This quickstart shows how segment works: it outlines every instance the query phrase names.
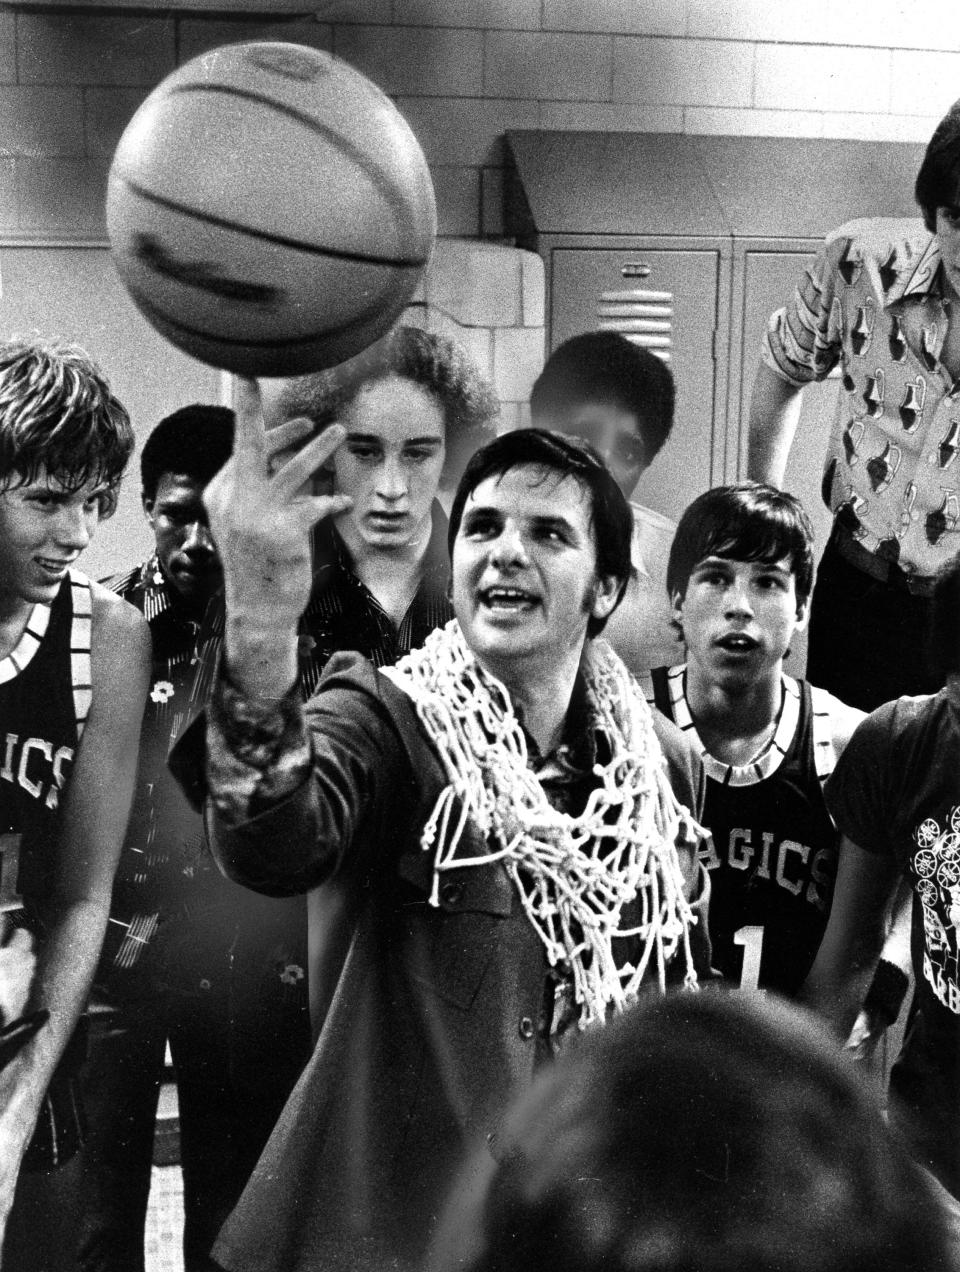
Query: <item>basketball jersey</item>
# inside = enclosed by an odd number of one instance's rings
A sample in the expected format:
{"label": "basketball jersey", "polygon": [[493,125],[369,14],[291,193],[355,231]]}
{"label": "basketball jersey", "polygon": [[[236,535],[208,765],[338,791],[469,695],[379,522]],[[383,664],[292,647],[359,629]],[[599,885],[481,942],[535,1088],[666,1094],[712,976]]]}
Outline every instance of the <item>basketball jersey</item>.
{"label": "basketball jersey", "polygon": [[89,580],[77,571],[70,570],[51,605],[35,604],[23,633],[15,648],[0,663],[0,826],[21,833],[17,890],[27,900],[44,896],[50,887],[52,864],[51,856],[60,800],[91,705],[90,637],[92,608]]}
{"label": "basketball jersey", "polygon": [[711,876],[709,924],[714,966],[727,979],[748,988],[759,986],[793,998],[800,989],[814,959],[826,924],[835,882],[839,837],[823,800],[822,785],[836,761],[832,740],[830,694],[783,675],[780,713],[771,745],[753,762],[739,767],[720,762],[707,752],[696,731],[685,696],[686,667],[654,670],[649,678],[654,704],[681,728],[702,758],[707,779],[703,823],[710,833],[699,853]]}
{"label": "basketball jersey", "polygon": [[[51,605],[35,604],[17,646],[0,661],[0,829],[20,833],[16,890],[23,898],[24,910],[11,913],[13,923],[42,933],[38,909],[50,892],[54,864],[53,853],[60,803],[92,701],[90,649],[92,610],[90,583],[84,575],[71,569]],[[81,1143],[82,1123],[75,1072],[84,1057],[83,1032],[76,1031],[52,1078],[22,1168],[44,1172],[72,1157]]]}

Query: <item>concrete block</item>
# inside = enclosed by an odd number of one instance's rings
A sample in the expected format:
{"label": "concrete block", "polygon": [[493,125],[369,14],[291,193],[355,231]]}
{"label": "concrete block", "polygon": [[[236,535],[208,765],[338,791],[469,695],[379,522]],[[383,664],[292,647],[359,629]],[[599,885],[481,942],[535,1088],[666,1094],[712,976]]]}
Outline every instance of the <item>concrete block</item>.
{"label": "concrete block", "polygon": [[86,154],[111,159],[122,133],[146,95],[145,90],[130,88],[88,88],[83,91],[83,117]]}
{"label": "concrete block", "polygon": [[960,53],[947,52],[905,51],[894,50],[892,54],[890,106],[891,113],[903,115],[935,116],[938,121],[960,94]]}
{"label": "concrete block", "polygon": [[175,67],[175,26],[172,18],[142,16],[43,15],[20,13],[17,19],[17,49],[19,80],[25,84],[83,84],[154,85]]}
{"label": "concrete block", "polygon": [[17,76],[16,59],[15,16],[12,11],[0,12],[0,83],[15,83]]}
{"label": "concrete block", "polygon": [[332,27],[313,18],[306,18],[289,21],[253,21],[193,18],[182,17],[178,22],[178,63],[182,64],[203,53],[223,45],[254,40],[270,40],[296,43],[329,51],[332,44]]}
{"label": "concrete block", "polygon": [[433,168],[432,173],[437,203],[438,233],[444,236],[476,237],[479,232],[480,200],[480,176],[478,168],[445,166]]}
{"label": "concrete block", "polygon": [[14,85],[0,87],[0,155],[80,155],[84,152],[82,89],[70,87],[37,87]]}
{"label": "concrete block", "polygon": [[701,108],[689,107],[684,112],[684,133],[692,134],[803,137],[811,138],[823,136],[823,115],[815,112],[760,110],[751,109]]}
{"label": "concrete block", "polygon": [[313,6],[317,20],[332,23],[356,23],[389,24],[392,19],[392,0],[317,0]]}
{"label": "concrete block", "polygon": [[527,101],[450,97],[399,96],[395,102],[410,124],[431,163],[442,164],[503,164],[503,133],[510,128],[536,128],[540,122],[537,102]]}
{"label": "concrete block", "polygon": [[426,296],[429,305],[452,316],[464,326],[502,326],[519,324],[522,320],[520,255],[515,249],[474,241],[454,241],[438,242],[426,281]]}
{"label": "concrete block", "polygon": [[520,254],[522,297],[522,322],[524,326],[543,328],[545,324],[545,269],[543,260],[538,254],[521,249]]}
{"label": "concrete block", "polygon": [[16,163],[20,229],[27,232],[58,230],[76,234],[106,235],[104,205],[108,164],[100,159],[54,158],[18,158]]}
{"label": "concrete block", "polygon": [[940,115],[854,114],[828,113],[822,115],[822,136],[829,138],[849,138],[870,141],[888,141],[926,143],[940,120]]}
{"label": "concrete block", "polygon": [[613,100],[617,102],[648,102],[698,106],[747,107],[752,101],[753,46],[729,41],[676,40],[654,38],[614,37]]}
{"label": "concrete block", "polygon": [[845,0],[841,5],[832,0],[804,0],[803,4],[773,3],[769,0],[687,0],[687,34],[691,37],[739,39],[767,42],[890,48],[960,48],[960,10],[953,0],[924,0],[922,7],[897,0]]}
{"label": "concrete block", "polygon": [[543,29],[621,34],[681,36],[685,33],[685,0],[543,0]]}
{"label": "concrete block", "polygon": [[419,27],[359,26],[337,26],[334,31],[334,52],[355,66],[390,94],[445,96],[481,96],[483,37],[479,31]]}
{"label": "concrete block", "polygon": [[540,0],[394,0],[392,22],[397,25],[412,25],[456,27],[469,27],[483,29],[540,29]]}
{"label": "concrete block", "polygon": [[493,378],[493,334],[490,329],[464,327],[449,315],[428,307],[421,321],[413,320],[413,325],[420,325],[426,330],[449,339],[461,347],[482,376],[490,383]]}
{"label": "concrete block", "polygon": [[499,416],[497,422],[497,436],[502,436],[523,426],[521,422],[521,404],[513,402],[501,402]]}
{"label": "concrete block", "polygon": [[484,93],[495,97],[564,100],[610,100],[612,49],[609,36],[550,33],[539,34],[491,32],[485,36],[484,57]]}
{"label": "concrete block", "polygon": [[682,105],[665,105],[654,103],[601,102],[596,103],[586,102],[580,103],[543,101],[540,105],[540,126],[545,129],[599,131],[683,132],[684,127],[684,114]]}
{"label": "concrete block", "polygon": [[756,46],[754,106],[767,109],[879,113],[889,109],[891,84],[890,54],[887,50],[762,44]]}
{"label": "concrete block", "polygon": [[534,381],[542,369],[545,358],[545,336],[542,330],[535,328],[503,328],[494,331],[494,388],[503,402],[527,402]]}

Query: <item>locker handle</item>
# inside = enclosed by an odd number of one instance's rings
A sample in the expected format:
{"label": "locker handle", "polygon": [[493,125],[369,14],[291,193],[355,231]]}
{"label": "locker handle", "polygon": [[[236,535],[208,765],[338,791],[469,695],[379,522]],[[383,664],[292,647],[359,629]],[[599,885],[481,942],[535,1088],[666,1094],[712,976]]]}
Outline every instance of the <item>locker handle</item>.
{"label": "locker handle", "polygon": [[628,262],[622,266],[621,271],[622,276],[626,278],[647,278],[651,273],[651,267],[639,262]]}

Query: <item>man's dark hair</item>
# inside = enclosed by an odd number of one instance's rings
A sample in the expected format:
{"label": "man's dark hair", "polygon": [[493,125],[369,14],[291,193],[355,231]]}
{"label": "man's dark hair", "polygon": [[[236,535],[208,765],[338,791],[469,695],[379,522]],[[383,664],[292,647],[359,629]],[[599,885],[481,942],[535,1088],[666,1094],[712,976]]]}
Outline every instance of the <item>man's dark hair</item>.
{"label": "man's dark hair", "polygon": [[813,581],[813,529],[808,516],[797,498],[773,486],[754,482],[711,488],[692,502],[681,516],[671,547],[667,571],[667,590],[670,597],[685,596],[690,576],[700,562],[711,556],[730,559],[771,563],[787,558],[794,576],[797,603],[800,607],[809,597]]}
{"label": "man's dark hair", "polygon": [[915,183],[915,198],[922,211],[925,227],[932,232],[936,227],[936,208],[955,206],[960,198],[960,100],[952,105],[931,136]]}
{"label": "man's dark hair", "polygon": [[191,404],[172,413],[159,422],[151,433],[141,453],[140,466],[143,497],[153,500],[158,484],[163,474],[177,474],[187,476],[206,486],[228,460],[232,452],[234,431],[234,412],[229,408],[215,405]]}
{"label": "man's dark hair", "polygon": [[514,1106],[497,1141],[496,1159],[476,1160],[448,1207],[429,1272],[777,1272],[934,1272],[954,1266],[945,1208],[885,1125],[872,1094],[826,1036],[821,1024],[784,1002],[706,988],[700,993],[647,998],[604,1029],[587,1036],[557,1064],[543,1069],[534,1087]]}
{"label": "man's dark hair", "polygon": [[675,387],[671,371],[659,357],[615,332],[588,332],[565,340],[550,356],[533,386],[530,401],[531,417],[539,424],[583,402],[610,404],[631,414],[643,439],[646,464],[652,461],[668,437],[673,423],[675,400]]}
{"label": "man's dark hair", "polygon": [[[518,429],[503,435],[475,453],[470,460],[456,490],[449,517],[448,542],[451,558],[468,496],[488,477],[501,477],[514,468],[527,466],[542,470],[545,475],[554,473],[576,480],[590,495],[591,522],[596,546],[596,569],[599,576],[616,578],[619,584],[618,605],[631,574],[631,547],[633,519],[629,504],[604,463],[591,447],[577,439],[538,429]],[[601,632],[607,619],[590,616],[586,633],[592,638]]]}
{"label": "man's dark hair", "polygon": [[938,571],[934,587],[928,645],[929,659],[932,669],[945,678],[948,674],[960,672],[960,553],[943,564]]}
{"label": "man's dark hair", "polygon": [[347,364],[295,379],[280,396],[277,407],[280,419],[308,416],[320,431],[339,420],[352,401],[368,386],[393,374],[418,386],[436,399],[443,410],[445,429],[445,458],[440,484],[446,490],[454,489],[472,453],[493,437],[500,404],[493,390],[458,342],[414,326],[400,326]]}

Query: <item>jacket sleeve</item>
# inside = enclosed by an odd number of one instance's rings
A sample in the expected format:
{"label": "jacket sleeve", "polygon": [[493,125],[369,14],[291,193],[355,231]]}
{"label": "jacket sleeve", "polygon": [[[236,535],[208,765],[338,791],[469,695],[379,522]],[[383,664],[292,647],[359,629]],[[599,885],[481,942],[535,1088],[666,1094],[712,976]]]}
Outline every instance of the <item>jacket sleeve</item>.
{"label": "jacket sleeve", "polygon": [[[311,758],[302,781],[275,801],[256,799],[246,819],[236,820],[221,810],[206,761],[208,717],[199,718],[171,753],[171,767],[194,799],[202,798],[208,843],[219,866],[228,877],[258,892],[275,896],[300,894],[345,872],[365,869],[382,840],[375,828],[386,823],[388,809],[395,822],[411,804],[416,785],[407,752],[393,718],[406,704],[397,691],[389,699],[384,691],[392,689],[358,655],[333,658],[314,697],[297,712],[302,712]],[[279,752],[274,761],[281,766],[286,758]]]}

